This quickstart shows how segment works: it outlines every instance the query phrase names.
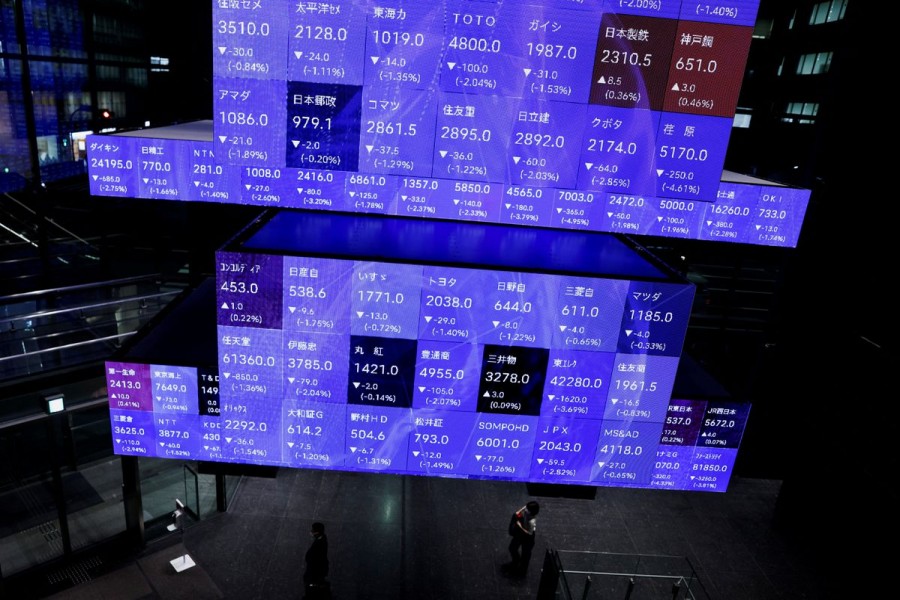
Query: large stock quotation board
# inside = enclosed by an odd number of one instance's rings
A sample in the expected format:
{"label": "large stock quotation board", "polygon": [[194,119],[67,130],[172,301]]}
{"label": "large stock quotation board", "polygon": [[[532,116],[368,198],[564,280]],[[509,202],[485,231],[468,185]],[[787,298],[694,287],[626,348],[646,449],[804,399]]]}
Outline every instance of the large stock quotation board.
{"label": "large stock quotation board", "polygon": [[[115,453],[122,454],[321,469],[551,483],[714,491],[725,492],[750,407],[727,401],[670,399],[694,294],[693,287],[613,236],[574,232],[568,236],[507,226],[283,211],[217,254],[218,369],[109,362],[107,374]],[[385,244],[386,240],[403,238],[404,245]]]}
{"label": "large stock quotation board", "polygon": [[499,0],[296,2],[261,0],[251,3],[222,1],[213,3],[213,118],[203,136],[180,141],[153,130],[134,135],[91,136],[87,143],[92,193],[99,195],[249,204],[274,207],[396,215],[795,247],[810,191],[772,185],[723,182],[723,164],[759,1]]}

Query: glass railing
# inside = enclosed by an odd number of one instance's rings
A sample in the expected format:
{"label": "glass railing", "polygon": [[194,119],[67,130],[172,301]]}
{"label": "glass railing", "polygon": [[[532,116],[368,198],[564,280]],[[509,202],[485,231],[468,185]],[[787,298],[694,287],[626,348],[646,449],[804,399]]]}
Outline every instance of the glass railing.
{"label": "glass railing", "polygon": [[625,554],[560,550],[550,550],[545,558],[542,585],[547,593],[564,600],[679,600],[711,600],[694,568],[686,557],[661,555]]}
{"label": "glass railing", "polygon": [[0,245],[2,249],[0,256],[0,275],[6,283],[4,293],[42,287],[42,283],[51,280],[73,282],[73,278],[84,277],[85,270],[101,268],[101,249],[93,241],[75,233],[48,216],[40,214],[31,207],[42,203],[29,194],[22,194],[21,198],[4,192],[0,197]]}
{"label": "glass railing", "polygon": [[18,378],[103,360],[121,346],[125,338],[134,334],[184,290],[185,285],[161,281],[155,276],[107,281],[0,297],[0,383]]}
{"label": "glass railing", "polygon": [[[0,573],[5,577],[20,574],[61,557],[66,553],[66,539],[71,552],[87,549],[122,535],[126,527],[122,490],[123,482],[122,458],[112,453],[111,434],[107,400],[101,383],[92,393],[73,387],[61,388],[68,402],[65,415],[36,415],[0,423],[0,450],[7,459],[0,462]],[[185,528],[218,514],[216,477],[202,472],[196,463],[167,459],[141,458],[139,463],[142,515],[147,541],[173,533],[168,528],[178,498],[191,512],[181,524]],[[225,477],[226,504],[237,488],[241,477]]]}

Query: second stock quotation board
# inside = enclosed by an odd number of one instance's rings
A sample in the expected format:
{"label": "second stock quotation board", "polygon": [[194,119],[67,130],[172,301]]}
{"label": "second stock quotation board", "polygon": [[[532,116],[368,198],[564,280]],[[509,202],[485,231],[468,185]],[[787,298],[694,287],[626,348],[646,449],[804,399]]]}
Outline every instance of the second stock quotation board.
{"label": "second stock quotation board", "polygon": [[[726,490],[750,407],[731,402],[670,398],[694,295],[693,285],[632,257],[634,277],[601,276],[578,269],[603,256],[622,256],[624,244],[611,236],[562,240],[543,246],[544,266],[568,265],[557,272],[514,269],[506,251],[535,244],[517,228],[493,226],[476,231],[417,221],[355,221],[343,234],[363,245],[367,236],[374,241],[392,227],[402,229],[412,246],[439,246],[434,234],[459,257],[483,255],[491,247],[496,257],[476,266],[457,260],[418,262],[394,254],[382,260],[279,254],[228,248],[217,253],[218,370],[108,362],[111,415],[116,453],[289,467],[550,483],[714,491]],[[304,232],[324,229],[314,217],[297,216],[313,222],[289,231]],[[304,245],[318,247],[318,241],[305,234]]]}
{"label": "second stock quotation board", "polygon": [[724,161],[759,0],[709,2],[661,0],[490,0],[297,2],[262,0],[250,3],[213,2],[213,117],[208,138],[192,142],[124,136],[93,136],[87,141],[92,194],[239,203],[274,207],[384,214],[784,246],[795,246],[809,192],[774,186],[728,186],[722,182]]}

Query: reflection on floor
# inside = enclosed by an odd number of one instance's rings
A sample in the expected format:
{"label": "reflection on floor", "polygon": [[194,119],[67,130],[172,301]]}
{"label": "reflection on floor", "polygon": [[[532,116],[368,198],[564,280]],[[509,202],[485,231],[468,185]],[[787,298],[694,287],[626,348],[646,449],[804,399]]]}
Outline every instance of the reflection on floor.
{"label": "reflection on floor", "polygon": [[[330,543],[331,579],[335,599],[500,600],[536,598],[544,554],[548,548],[568,551],[684,557],[695,567],[708,597],[723,600],[792,600],[824,598],[812,550],[788,538],[772,526],[780,481],[736,478],[724,494],[599,488],[594,498],[539,495],[522,483],[283,469],[273,478],[243,478],[227,512],[192,524],[184,530],[149,544],[145,552],[110,574],[53,596],[57,600],[96,598],[99,590],[119,590],[116,599],[136,598],[269,600],[302,598],[303,556],[310,542],[308,531],[313,520],[324,522]],[[498,568],[507,558],[507,513],[531,498],[541,501],[538,541],[529,571],[524,579],[509,579]],[[638,582],[630,594],[631,600],[673,598],[671,583],[661,598],[658,587]],[[610,590],[627,593],[620,583],[596,579],[590,598],[618,598]],[[167,561],[182,552],[179,543],[198,565],[179,574]],[[580,599],[586,576],[570,573],[572,596]],[[134,596],[132,592],[149,588],[153,593]]]}
{"label": "reflection on floor", "polygon": [[[0,495],[0,564],[6,577],[31,567],[43,564],[63,555],[63,545],[56,508],[50,497],[50,481],[46,480],[15,488]],[[110,457],[63,476],[73,551],[105,540],[125,530],[125,517],[122,498],[122,473],[120,457]],[[141,460],[144,523],[165,518],[174,510],[174,498],[186,498],[186,489],[197,490],[190,505],[194,508],[199,503],[199,514],[204,517],[215,513],[215,484],[212,476],[194,477],[186,463],[156,459]],[[74,573],[65,572],[58,577],[77,583],[90,580],[90,573],[80,574],[77,569]]]}

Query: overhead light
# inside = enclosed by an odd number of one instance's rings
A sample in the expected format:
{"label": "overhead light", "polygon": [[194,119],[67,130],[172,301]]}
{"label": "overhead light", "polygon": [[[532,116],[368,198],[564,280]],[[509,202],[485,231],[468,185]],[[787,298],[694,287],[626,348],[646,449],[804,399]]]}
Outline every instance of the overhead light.
{"label": "overhead light", "polygon": [[45,409],[48,414],[56,414],[64,411],[65,409],[64,394],[59,394],[44,397]]}

